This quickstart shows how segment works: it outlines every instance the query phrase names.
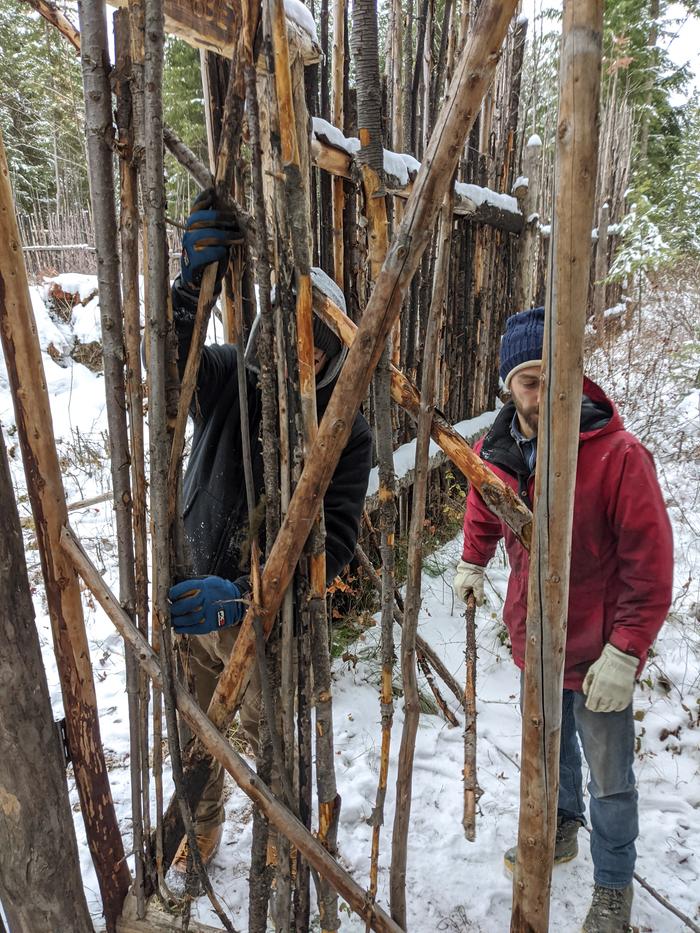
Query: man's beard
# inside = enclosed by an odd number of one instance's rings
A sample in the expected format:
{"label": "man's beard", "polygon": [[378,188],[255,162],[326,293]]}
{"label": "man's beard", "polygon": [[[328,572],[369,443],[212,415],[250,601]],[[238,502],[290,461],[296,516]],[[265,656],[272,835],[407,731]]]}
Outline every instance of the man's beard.
{"label": "man's beard", "polygon": [[521,421],[525,423],[532,432],[536,435],[538,431],[538,408],[521,409],[516,403],[516,409]]}

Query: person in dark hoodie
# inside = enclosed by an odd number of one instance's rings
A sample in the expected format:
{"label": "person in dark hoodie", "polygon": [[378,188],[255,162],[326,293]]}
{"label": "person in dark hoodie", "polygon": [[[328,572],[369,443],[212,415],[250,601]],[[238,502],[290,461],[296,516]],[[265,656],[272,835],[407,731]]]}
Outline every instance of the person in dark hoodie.
{"label": "person in dark hoodie", "polygon": [[[189,638],[185,651],[200,706],[206,711],[220,675],[233,648],[245,610],[249,586],[250,517],[248,513],[243,462],[236,348],[229,344],[204,346],[190,415],[194,423],[192,446],[183,482],[184,524],[192,578],[176,583],[170,590],[171,622],[175,632]],[[181,273],[172,286],[173,313],[178,342],[178,360],[181,377],[187,360],[203,268],[213,262],[218,262],[218,284],[223,276],[231,247],[241,236],[234,219],[228,212],[216,210],[212,191],[200,195],[187,222],[183,242]],[[371,464],[371,434],[365,418],[359,413],[324,498],[327,584],[351,561],[357,540]],[[348,352],[334,333],[316,316],[313,323],[318,417],[324,412]],[[247,399],[256,502],[260,502],[264,487],[261,434],[261,398],[255,347],[259,321],[256,317],[246,349]],[[223,795],[224,771],[219,765],[214,771],[195,814],[197,837],[204,862],[209,862],[219,846],[224,818]],[[258,745],[258,720],[261,703],[259,679],[255,670],[240,708],[240,726],[255,753]],[[345,311],[344,294],[321,269],[312,270],[313,287],[324,292]],[[184,839],[172,864],[176,872],[187,871],[187,848]]]}
{"label": "person in dark hoodie", "polygon": [[[630,919],[638,826],[637,794],[633,769],[635,739],[632,703],[635,684],[650,647],[665,619],[672,598],[673,550],[671,528],[650,453],[624,427],[614,405],[596,384],[584,377],[574,506],[561,735],[560,768],[555,864],[573,859],[578,853],[577,833],[585,823],[579,738],[590,770],[591,851],[594,865],[594,889],[591,907],[583,926],[584,933],[626,933]],[[518,312],[508,320],[500,351],[500,376],[510,397],[477,449],[482,459],[532,507],[537,441],[544,320],[544,308]],[[464,527],[464,545],[454,582],[456,594],[464,601],[471,592],[480,606],[484,600],[484,570],[504,537],[511,569],[503,617],[510,634],[514,661],[522,671],[524,664],[529,566],[529,555],[512,532],[487,507],[473,486],[468,493]],[[516,848],[505,852],[506,868],[514,869]]]}

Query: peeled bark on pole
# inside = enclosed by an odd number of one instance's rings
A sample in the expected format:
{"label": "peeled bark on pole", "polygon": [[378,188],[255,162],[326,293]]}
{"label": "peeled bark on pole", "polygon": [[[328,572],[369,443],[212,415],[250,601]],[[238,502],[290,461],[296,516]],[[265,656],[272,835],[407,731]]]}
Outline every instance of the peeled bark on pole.
{"label": "peeled bark on pole", "polygon": [[[208,709],[208,716],[219,729],[225,729],[235,716],[255,661],[255,637],[252,625],[253,614],[257,614],[268,636],[315,516],[352,430],[354,419],[427,242],[468,133],[475,118],[482,95],[493,74],[507,27],[517,1],[483,0],[472,33],[461,56],[403,220],[387,256],[345,364],[340,375],[277,538],[267,560],[262,578],[262,606],[248,611],[241,627],[241,632]],[[198,801],[210,770],[210,757],[196,742],[188,751],[186,780],[189,799]]]}
{"label": "peeled bark on pole", "polygon": [[91,663],[78,581],[71,565],[62,554],[58,543],[61,529],[68,517],[55,443],[52,419],[33,314],[14,210],[5,151],[0,136],[0,329],[40,553],[65,711],[67,729],[88,843],[98,877],[108,931],[113,929],[131,881],[114,807],[103,753]]}
{"label": "peeled bark on pole", "polygon": [[0,680],[0,778],[2,818],[0,822],[0,899],[12,933],[69,930],[79,933],[92,933],[93,927],[83,889],[77,843],[67,787],[63,754],[52,710],[42,658],[26,566],[22,534],[4,441],[0,434]]}
{"label": "peeled bark on pole", "polygon": [[[372,929],[382,933],[404,933],[385,912],[368,902],[367,894],[287,808],[279,801],[232,747],[226,737],[220,734],[188,692],[179,683],[176,685],[178,708],[190,727],[206,747],[208,753],[220,761],[241,788],[259,808],[275,828],[292,842],[320,875],[327,879],[358,915],[369,922]],[[133,647],[141,665],[157,687],[162,688],[162,673],[158,657],[129,619],[68,526],[64,526],[61,538],[61,547],[119,632]]]}
{"label": "peeled bark on pole", "polygon": [[66,16],[56,5],[52,0],[26,0],[40,15],[60,31],[63,36],[67,39],[78,53],[80,52],[80,34]]}
{"label": "peeled bark on pole", "polygon": [[548,927],[550,887],[556,825],[561,711],[568,603],[573,505],[578,451],[584,333],[587,305],[593,212],[598,151],[598,117],[601,62],[602,0],[565,0],[563,20],[555,176],[555,194],[547,295],[537,464],[535,486],[535,522],[530,567],[524,691],[520,819],[511,929],[520,933],[545,933]]}
{"label": "peeled bark on pole", "polygon": [[527,188],[523,196],[519,196],[519,204],[524,220],[524,226],[518,244],[518,273],[515,304],[517,310],[526,309],[532,306],[535,296],[538,263],[539,235],[539,218],[538,214],[540,167],[542,152],[542,143],[538,136],[532,136],[527,142],[523,151],[522,173],[527,180]]}

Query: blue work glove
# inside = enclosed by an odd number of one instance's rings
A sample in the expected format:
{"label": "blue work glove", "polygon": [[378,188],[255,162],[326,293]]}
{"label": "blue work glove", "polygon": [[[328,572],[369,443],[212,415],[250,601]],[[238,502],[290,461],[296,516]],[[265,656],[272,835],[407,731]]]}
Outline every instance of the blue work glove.
{"label": "blue work glove", "polygon": [[171,624],[177,634],[202,635],[231,626],[241,621],[245,608],[239,587],[231,581],[215,576],[207,576],[202,578],[189,579],[176,584],[170,588],[169,597],[171,604]]}
{"label": "blue work glove", "polygon": [[228,210],[214,210],[215,198],[215,191],[211,188],[202,192],[194,202],[191,213],[186,222],[182,243],[181,268],[181,279],[190,290],[194,291],[200,288],[204,267],[214,262],[218,263],[216,283],[217,292],[229,261],[229,252],[232,246],[243,241],[243,235],[233,213]]}

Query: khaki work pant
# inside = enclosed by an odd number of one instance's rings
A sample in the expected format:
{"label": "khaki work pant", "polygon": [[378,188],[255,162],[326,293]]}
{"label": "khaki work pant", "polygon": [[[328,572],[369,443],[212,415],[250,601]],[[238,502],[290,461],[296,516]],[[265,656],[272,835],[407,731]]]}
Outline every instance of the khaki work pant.
{"label": "khaki work pant", "polygon": [[[194,681],[195,696],[201,708],[206,712],[220,676],[230,655],[240,630],[240,624],[217,632],[212,632],[206,635],[189,637],[186,649],[183,653]],[[219,762],[214,761],[214,767],[195,814],[195,824],[197,833],[206,833],[224,823],[223,791],[225,771]],[[257,755],[259,718],[262,701],[258,669],[255,665],[239,711],[240,727],[255,755]]]}

